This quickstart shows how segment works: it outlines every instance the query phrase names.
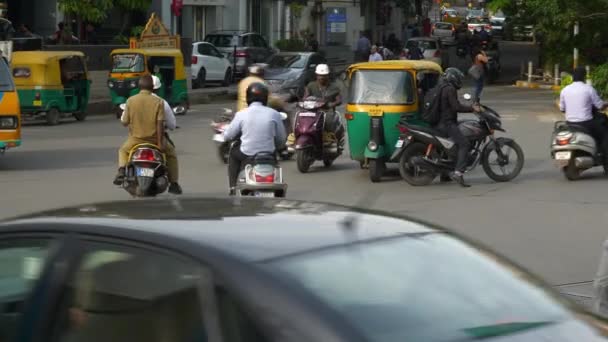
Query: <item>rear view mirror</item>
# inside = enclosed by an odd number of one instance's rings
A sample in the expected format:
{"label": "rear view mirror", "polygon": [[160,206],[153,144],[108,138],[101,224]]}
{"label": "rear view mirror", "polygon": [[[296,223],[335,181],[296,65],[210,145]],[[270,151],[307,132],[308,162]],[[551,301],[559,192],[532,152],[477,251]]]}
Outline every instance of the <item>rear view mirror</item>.
{"label": "rear view mirror", "polygon": [[463,96],[464,99],[467,100],[467,101],[472,99],[472,97],[469,93],[465,93]]}

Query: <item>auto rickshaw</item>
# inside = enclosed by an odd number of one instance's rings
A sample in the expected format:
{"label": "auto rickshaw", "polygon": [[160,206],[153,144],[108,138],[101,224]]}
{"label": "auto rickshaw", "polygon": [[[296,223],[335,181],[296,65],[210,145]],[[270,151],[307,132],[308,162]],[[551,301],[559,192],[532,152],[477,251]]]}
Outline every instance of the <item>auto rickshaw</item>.
{"label": "auto rickshaw", "polygon": [[21,144],[21,116],[18,96],[15,85],[13,81],[9,67],[3,60],[0,60],[0,156],[8,149],[20,146]]}
{"label": "auto rickshaw", "polygon": [[437,63],[426,61],[400,60],[359,63],[350,66],[347,70],[347,76],[349,84],[349,91],[345,117],[348,135],[348,141],[351,159],[358,161],[362,168],[368,168],[371,182],[379,182],[386,169],[386,163],[396,161],[392,159],[400,133],[397,125],[402,119],[415,124],[426,125],[421,119],[420,107],[425,93],[436,85],[442,72],[441,68]]}
{"label": "auto rickshaw", "polygon": [[90,94],[90,84],[86,64],[86,57],[82,52],[72,51],[17,51],[12,54],[11,70],[18,93],[22,115],[34,118],[45,117],[48,125],[57,125],[62,117],[72,116],[79,121],[84,121],[87,115],[86,111]]}
{"label": "auto rickshaw", "polygon": [[111,56],[112,68],[109,75],[108,85],[112,102],[115,106],[118,114],[120,111],[119,106],[126,102],[128,98],[139,92],[138,83],[139,78],[144,75],[154,75],[160,77],[163,87],[158,91],[158,95],[162,97],[173,107],[176,114],[185,114],[189,107],[187,88],[187,81],[184,64],[184,59],[181,50],[177,49],[117,49],[112,51]]}

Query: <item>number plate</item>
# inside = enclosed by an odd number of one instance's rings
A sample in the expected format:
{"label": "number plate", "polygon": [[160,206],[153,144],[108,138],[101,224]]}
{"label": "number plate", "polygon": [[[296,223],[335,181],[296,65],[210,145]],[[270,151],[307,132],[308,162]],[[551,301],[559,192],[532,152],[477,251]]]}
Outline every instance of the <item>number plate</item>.
{"label": "number plate", "polygon": [[33,102],[33,106],[42,106],[42,101],[40,100],[34,100]]}
{"label": "number plate", "polygon": [[556,152],[555,155],[554,159],[557,160],[570,160],[571,156],[571,152],[569,151],[562,151],[560,152]]}
{"label": "number plate", "polygon": [[275,196],[274,192],[257,191],[254,193],[255,197],[275,197]]}
{"label": "number plate", "polygon": [[373,108],[369,110],[369,116],[382,116],[383,114],[383,113],[382,109],[378,108]]}
{"label": "number plate", "polygon": [[137,176],[144,177],[153,177],[154,175],[154,169],[146,168],[137,168],[136,170]]}
{"label": "number plate", "polygon": [[213,139],[213,141],[218,142],[224,142],[225,140],[222,134],[214,134]]}
{"label": "number plate", "polygon": [[401,148],[403,146],[404,142],[404,140],[400,140],[402,139],[398,140],[395,146],[397,148]]}
{"label": "number plate", "polygon": [[303,113],[299,113],[298,116],[305,117],[316,117],[317,114],[312,112],[301,112]]}

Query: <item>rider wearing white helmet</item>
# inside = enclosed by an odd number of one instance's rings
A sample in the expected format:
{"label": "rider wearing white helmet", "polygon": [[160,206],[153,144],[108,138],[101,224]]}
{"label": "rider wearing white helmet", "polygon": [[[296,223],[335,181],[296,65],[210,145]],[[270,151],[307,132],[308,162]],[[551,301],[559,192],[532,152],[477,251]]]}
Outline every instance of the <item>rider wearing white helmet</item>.
{"label": "rider wearing white helmet", "polygon": [[334,109],[342,103],[342,99],[340,89],[335,84],[331,83],[329,78],[330,70],[328,64],[318,64],[315,71],[316,77],[316,81],[311,82],[306,86],[305,91],[304,98],[311,96],[315,97],[320,100],[325,102],[325,108],[327,108],[326,117],[326,122],[325,127],[327,132],[334,133],[338,141],[340,147],[344,134],[344,127]]}

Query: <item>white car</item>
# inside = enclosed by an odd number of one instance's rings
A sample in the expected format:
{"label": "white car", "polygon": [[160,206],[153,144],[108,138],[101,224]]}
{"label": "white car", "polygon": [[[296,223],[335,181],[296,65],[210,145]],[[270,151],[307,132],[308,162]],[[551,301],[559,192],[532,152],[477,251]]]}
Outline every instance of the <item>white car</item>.
{"label": "white car", "polygon": [[447,60],[447,54],[444,56],[441,49],[441,44],[439,40],[435,38],[429,37],[418,37],[409,39],[406,44],[401,59],[406,59],[409,54],[409,49],[413,47],[413,46],[417,46],[422,49],[424,58],[424,60],[434,62],[444,68],[448,65]]}
{"label": "white car", "polygon": [[192,89],[203,88],[207,82],[220,82],[223,86],[227,86],[232,83],[233,78],[232,65],[228,57],[223,54],[213,45],[207,42],[195,42],[193,45],[191,63]]}
{"label": "white car", "polygon": [[442,43],[450,45],[455,44],[456,40],[456,29],[454,24],[446,22],[439,22],[434,24],[431,32],[431,36],[440,40]]}

